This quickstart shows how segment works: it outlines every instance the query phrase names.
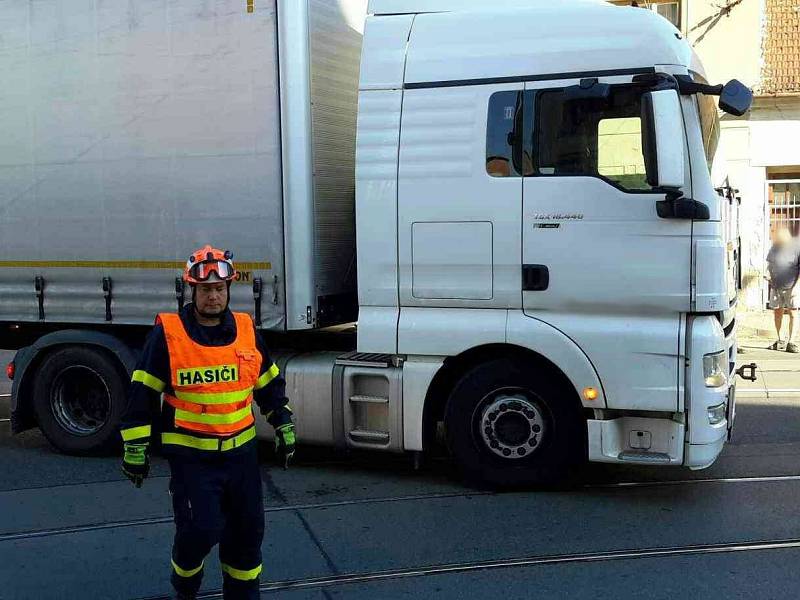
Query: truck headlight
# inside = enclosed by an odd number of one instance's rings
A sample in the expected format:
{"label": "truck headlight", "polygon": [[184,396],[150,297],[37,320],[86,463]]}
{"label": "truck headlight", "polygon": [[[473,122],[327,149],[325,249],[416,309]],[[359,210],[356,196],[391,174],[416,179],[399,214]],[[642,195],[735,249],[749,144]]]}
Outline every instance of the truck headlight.
{"label": "truck headlight", "polygon": [[708,354],[703,357],[703,367],[705,383],[706,387],[715,388],[725,385],[727,381],[727,351],[721,351],[713,354]]}

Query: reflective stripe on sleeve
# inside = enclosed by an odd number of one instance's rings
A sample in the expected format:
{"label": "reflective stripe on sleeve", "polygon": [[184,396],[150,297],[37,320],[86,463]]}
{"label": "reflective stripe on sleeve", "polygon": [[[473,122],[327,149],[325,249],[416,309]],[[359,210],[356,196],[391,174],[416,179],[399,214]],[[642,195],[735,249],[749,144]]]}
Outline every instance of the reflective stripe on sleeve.
{"label": "reflective stripe on sleeve", "polygon": [[124,463],[132,465],[143,465],[147,463],[147,455],[149,444],[145,443],[141,444],[126,442],[124,445]]}
{"label": "reflective stripe on sleeve", "polygon": [[173,568],[176,574],[180,576],[180,577],[189,578],[194,576],[202,570],[205,562],[201,562],[200,566],[193,569],[187,570],[179,567],[173,559],[171,562]]}
{"label": "reflective stripe on sleeve", "polygon": [[[292,416],[294,414],[292,409],[290,405],[288,404],[287,404],[280,408],[286,409]],[[276,411],[273,410],[266,413],[265,416],[266,419],[269,419],[271,415]],[[280,409],[275,409],[278,410]]]}
{"label": "reflective stripe on sleeve", "polygon": [[272,366],[259,377],[254,388],[256,390],[264,388],[267,385],[280,374],[279,368],[273,362]]}
{"label": "reflective stripe on sleeve", "polygon": [[164,382],[156,377],[142,370],[135,370],[132,376],[132,381],[141,383],[146,386],[159,393],[163,392],[166,386]]}
{"label": "reflective stripe on sleeve", "polygon": [[256,437],[256,431],[255,427],[251,427],[243,432],[231,438],[222,441],[212,438],[202,438],[180,433],[162,433],[161,438],[163,444],[167,444],[183,446],[200,450],[213,451],[226,451],[243,445]]}
{"label": "reflective stripe on sleeve", "polygon": [[224,563],[221,563],[222,571],[235,579],[243,581],[250,581],[258,578],[262,570],[262,565],[250,570],[243,570],[234,568]]}
{"label": "reflective stripe on sleeve", "polygon": [[120,431],[123,441],[127,442],[144,438],[149,438],[151,434],[151,425],[144,425],[125,429]]}

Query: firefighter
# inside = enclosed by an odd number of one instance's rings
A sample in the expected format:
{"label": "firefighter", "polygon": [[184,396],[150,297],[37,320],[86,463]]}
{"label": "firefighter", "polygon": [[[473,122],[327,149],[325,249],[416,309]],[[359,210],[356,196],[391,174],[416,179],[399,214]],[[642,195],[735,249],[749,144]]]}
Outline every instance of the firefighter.
{"label": "firefighter", "polygon": [[226,599],[258,599],[264,519],[262,487],[258,461],[252,399],[275,430],[276,451],[285,469],[294,453],[295,436],[292,416],[285,394],[285,383],[248,314],[229,311],[230,285],[236,275],[231,253],[207,245],[190,256],[182,279],[192,287],[192,301],[177,314],[159,314],[132,377],[128,405],[122,420],[121,433],[124,444],[123,472],[138,489],[148,474],[151,425],[159,432],[163,454],[168,458],[171,472],[170,489],[176,525],[171,564],[171,581],[179,599],[195,598],[201,583],[206,555],[217,542],[223,576],[223,594]]}

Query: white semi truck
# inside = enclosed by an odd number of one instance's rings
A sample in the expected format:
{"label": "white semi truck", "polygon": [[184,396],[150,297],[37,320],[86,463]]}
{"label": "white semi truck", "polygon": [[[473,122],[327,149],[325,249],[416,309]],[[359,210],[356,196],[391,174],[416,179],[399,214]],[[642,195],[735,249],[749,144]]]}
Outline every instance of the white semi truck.
{"label": "white semi truck", "polygon": [[722,87],[707,85],[702,65],[680,33],[654,12],[589,0],[344,0],[133,0],[126,2],[40,0],[1,3],[0,185],[0,346],[21,348],[7,370],[13,378],[12,427],[17,432],[37,425],[58,450],[81,454],[113,447],[130,374],[143,339],[157,312],[177,310],[190,296],[178,279],[188,253],[206,242],[233,250],[242,276],[232,287],[231,309],[250,312],[279,357],[302,441],[311,444],[419,454],[444,440],[467,477],[496,485],[551,481],[582,460],[707,468],[722,450],[734,417],[735,298],[726,243],[725,199],[715,191],[710,174],[719,132],[717,106],[739,116],[749,108],[752,93],[735,80]]}

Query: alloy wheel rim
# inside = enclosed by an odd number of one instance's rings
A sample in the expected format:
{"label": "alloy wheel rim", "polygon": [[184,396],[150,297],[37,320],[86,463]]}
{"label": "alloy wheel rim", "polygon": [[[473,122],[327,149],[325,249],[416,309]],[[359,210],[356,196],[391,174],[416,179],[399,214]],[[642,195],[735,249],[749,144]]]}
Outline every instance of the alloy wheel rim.
{"label": "alloy wheel rim", "polygon": [[531,456],[541,447],[549,429],[544,411],[539,403],[523,390],[501,390],[491,394],[482,402],[482,406],[477,413],[480,438],[485,449],[494,456],[508,460],[519,460]]}

